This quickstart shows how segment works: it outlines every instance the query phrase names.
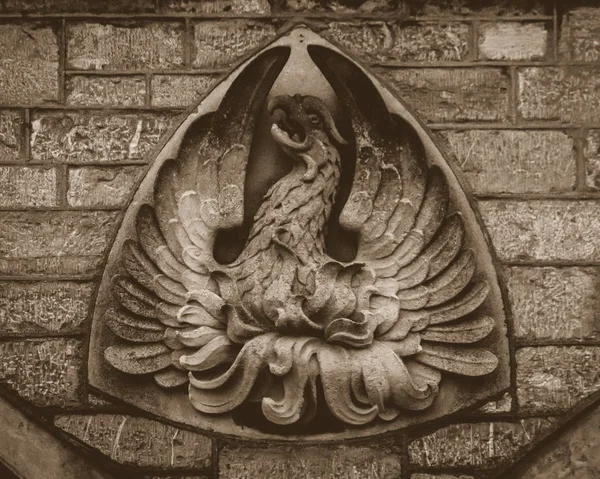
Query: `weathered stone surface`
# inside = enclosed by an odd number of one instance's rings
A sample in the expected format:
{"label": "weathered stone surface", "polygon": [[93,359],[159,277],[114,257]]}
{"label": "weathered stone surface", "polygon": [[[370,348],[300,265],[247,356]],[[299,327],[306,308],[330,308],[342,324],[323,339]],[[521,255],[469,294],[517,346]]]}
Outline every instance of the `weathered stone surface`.
{"label": "weathered stone surface", "polygon": [[559,54],[561,59],[566,60],[589,61],[596,61],[600,60],[600,45],[597,38],[600,34],[600,8],[583,8],[570,8],[562,18],[562,22],[559,40]]}
{"label": "weathered stone surface", "polygon": [[160,0],[161,11],[168,12],[207,13],[225,13],[238,14],[242,13],[261,14],[266,14],[270,13],[271,7],[268,0]]}
{"label": "weathered stone surface", "polygon": [[518,109],[523,119],[539,119],[569,121],[577,123],[582,122],[600,122],[600,97],[597,93],[600,83],[600,67],[572,66],[569,67],[534,67],[521,69],[518,74],[519,95],[518,104]]}
{"label": "weathered stone surface", "polygon": [[121,464],[165,469],[180,468],[205,468],[210,464],[211,448],[211,440],[207,437],[144,418],[119,415],[98,414],[94,415],[57,415],[53,424]]}
{"label": "weathered stone surface", "polygon": [[0,207],[8,208],[55,206],[57,203],[57,179],[56,170],[52,168],[35,168],[16,166],[18,167],[6,166],[0,168]]}
{"label": "weathered stone surface", "polygon": [[320,478],[325,479],[353,479],[359,477],[365,479],[394,478],[401,476],[401,462],[398,452],[388,448],[379,443],[377,448],[345,446],[333,447],[277,447],[260,449],[256,448],[226,448],[221,451],[219,463],[219,477],[223,479],[277,478],[288,479]]}
{"label": "weathered stone surface", "polygon": [[147,155],[159,141],[161,137],[170,127],[172,115],[143,115],[91,114],[71,112],[63,113],[49,113],[35,114],[32,121],[31,146],[31,154],[34,161],[82,164],[95,162],[104,163],[149,159]]}
{"label": "weathered stone surface", "polygon": [[544,23],[525,23],[508,22],[504,23],[485,23],[481,25],[478,38],[479,50],[480,59],[493,60],[533,60],[545,57],[548,46],[548,32]]}
{"label": "weathered stone surface", "polygon": [[488,414],[496,414],[501,413],[510,412],[512,407],[512,399],[511,395],[507,391],[500,399],[491,401],[486,404],[477,410],[480,412]]}
{"label": "weathered stone surface", "polygon": [[58,42],[56,34],[51,27],[31,24],[14,25],[6,24],[0,26],[0,103],[9,104],[34,104],[39,105],[45,102],[56,102],[58,98]]}
{"label": "weathered stone surface", "polygon": [[109,2],[100,2],[96,0],[4,0],[0,6],[0,13],[39,13],[43,14],[72,13],[139,13],[152,12],[154,9],[154,0],[112,0]]}
{"label": "weathered stone surface", "polygon": [[479,207],[499,258],[504,261],[536,260],[559,261],[568,261],[581,260],[596,261],[600,260],[600,218],[599,214],[600,202],[592,200],[567,201],[555,200],[510,201],[500,200],[489,200],[479,202]]}
{"label": "weathered stone surface", "polygon": [[67,193],[67,200],[70,206],[86,207],[117,208],[125,206],[134,191],[137,184],[146,170],[145,167],[128,166],[130,167],[103,167],[95,168],[91,167],[73,168],[69,169],[69,187]]}
{"label": "weathered stone surface", "polygon": [[118,218],[118,213],[96,212],[50,211],[52,212],[4,212],[0,218],[0,274],[8,274],[25,275],[29,273],[60,274],[86,274],[95,273],[101,261],[108,242]]}
{"label": "weathered stone surface", "polygon": [[537,451],[525,460],[523,466],[518,468],[517,473],[511,472],[510,477],[520,479],[548,479],[552,478],[587,479],[597,478],[600,473],[600,416],[600,406],[597,405],[589,412],[566,426],[566,430],[562,430],[549,441],[542,449]]}
{"label": "weathered stone surface", "polygon": [[513,267],[507,269],[507,280],[508,292],[515,325],[515,336],[525,339],[589,339],[595,337],[600,325],[597,319],[600,308],[600,268],[539,268]]}
{"label": "weathered stone surface", "polygon": [[4,110],[0,112],[0,162],[5,162],[18,160],[22,153],[23,119],[23,114],[18,111]]}
{"label": "weathered stone surface", "polygon": [[28,401],[40,406],[73,406],[79,404],[81,382],[80,377],[83,368],[81,344],[79,340],[61,338],[53,339],[0,342],[0,384],[4,385]]}
{"label": "weathered stone surface", "polygon": [[531,131],[505,130],[470,130],[468,131],[450,131],[441,133],[447,140],[474,192],[479,194],[508,193],[534,193],[554,191],[568,191],[574,189],[576,176],[576,164],[573,140],[565,133],[558,131],[535,130]]}
{"label": "weathered stone surface", "polygon": [[421,473],[411,474],[411,479],[474,479],[474,477],[469,475],[465,475],[435,474]]}
{"label": "weathered stone surface", "polygon": [[408,447],[409,457],[411,464],[430,467],[458,467],[465,466],[492,467],[512,462],[535,441],[540,439],[548,432],[552,425],[548,420],[535,418],[522,420],[516,423],[504,422],[495,422],[454,424],[440,429],[431,434],[417,439],[411,442]]}
{"label": "weathered stone surface", "polygon": [[325,37],[337,43],[350,51],[366,62],[391,62],[414,61],[426,62],[435,61],[458,61],[466,58],[469,53],[469,26],[461,23],[440,23],[402,24],[382,22],[362,22],[358,23],[344,22],[329,23],[327,30],[320,32]]}
{"label": "weathered stone surface", "polygon": [[115,106],[122,107],[141,106],[145,104],[146,88],[145,78],[141,76],[94,76],[90,77],[82,76],[72,76],[67,79],[66,92],[66,99],[67,103],[73,105],[96,106]]}
{"label": "weathered stone surface", "polygon": [[521,412],[538,413],[564,411],[576,405],[579,401],[600,389],[600,347],[586,346],[546,346],[548,347],[526,348],[517,350],[516,358],[517,366],[517,394]]}
{"label": "weathered stone surface", "polygon": [[600,190],[600,130],[590,130],[584,142],[583,154],[586,166],[586,185],[589,189],[596,190]]}
{"label": "weathered stone surface", "polygon": [[275,37],[276,33],[275,27],[271,24],[262,22],[238,20],[224,21],[211,21],[198,22],[193,26],[194,42],[193,66],[203,68],[230,67],[243,57]]}
{"label": "weathered stone surface", "polygon": [[117,25],[90,23],[73,24],[68,26],[67,33],[67,62],[68,68],[89,70],[126,69],[160,69],[181,67],[183,63],[183,25],[179,23],[172,23],[162,22],[131,25],[127,24]]}
{"label": "weathered stone surface", "polygon": [[216,77],[208,75],[154,75],[151,84],[151,92],[152,104],[156,106],[175,107],[183,107],[187,108],[197,103],[202,96],[216,83]]}
{"label": "weathered stone surface", "polygon": [[283,10],[296,12],[307,11],[330,11],[342,14],[347,13],[367,13],[391,11],[398,7],[398,0],[359,0],[355,1],[347,0],[320,1],[312,0],[283,0],[277,4]]}
{"label": "weathered stone surface", "polygon": [[0,333],[21,335],[29,333],[67,333],[79,331],[88,314],[94,286],[92,283],[62,282],[0,282]]}
{"label": "weathered stone surface", "polygon": [[433,122],[465,121],[469,120],[504,121],[508,115],[508,101],[509,81],[508,76],[499,69],[490,68],[468,69],[440,68],[428,69],[400,69],[379,71],[382,77],[388,79],[400,96],[404,100],[426,121]]}

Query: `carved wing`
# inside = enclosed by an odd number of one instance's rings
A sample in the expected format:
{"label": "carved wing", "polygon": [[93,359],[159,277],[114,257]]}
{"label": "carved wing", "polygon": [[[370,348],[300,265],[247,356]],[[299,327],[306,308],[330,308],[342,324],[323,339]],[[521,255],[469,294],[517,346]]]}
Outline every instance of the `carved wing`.
{"label": "carved wing", "polygon": [[115,368],[130,374],[153,374],[155,380],[161,387],[173,387],[186,383],[188,379],[179,361],[184,362],[188,371],[196,368],[208,368],[234,357],[234,350],[239,347],[230,342],[225,332],[226,324],[222,311],[223,301],[209,274],[224,268],[213,258],[213,243],[218,230],[241,226],[244,214],[244,179],[254,128],[260,109],[289,55],[289,47],[277,47],[266,51],[245,68],[233,82],[216,112],[199,118],[188,129],[183,139],[177,158],[166,161],[159,171],[155,185],[153,203],[142,205],[138,211],[134,237],[126,241],[122,250],[121,263],[123,274],[113,278],[112,289],[119,306],[106,312],[104,318],[111,331],[123,341],[106,349],[105,358]]}
{"label": "carved wing", "polygon": [[370,312],[377,322],[374,333],[375,339],[386,344],[403,358],[415,382],[437,386],[442,371],[468,376],[486,375],[496,368],[498,360],[494,354],[473,344],[487,336],[494,328],[495,320],[477,312],[486,298],[489,288],[487,282],[476,280],[476,256],[465,244],[465,232],[461,214],[453,209],[446,177],[438,166],[428,165],[422,143],[413,128],[401,118],[390,113],[383,99],[371,81],[358,66],[332,50],[318,46],[308,46],[311,57],[333,87],[351,119],[356,141],[356,172],[348,199],[340,215],[340,226],[359,232],[357,260],[373,270],[375,292],[370,301]]}

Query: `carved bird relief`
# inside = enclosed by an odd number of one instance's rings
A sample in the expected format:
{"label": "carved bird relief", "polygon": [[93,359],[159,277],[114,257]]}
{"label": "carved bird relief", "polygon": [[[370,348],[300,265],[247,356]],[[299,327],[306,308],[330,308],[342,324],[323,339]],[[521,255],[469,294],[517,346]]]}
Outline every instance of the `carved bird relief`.
{"label": "carved bird relief", "polygon": [[[125,242],[119,260],[123,272],[112,279],[112,291],[116,300],[102,318],[119,341],[105,349],[104,357],[112,366],[125,373],[152,376],[161,388],[186,387],[194,409],[208,415],[229,413],[246,403],[257,403],[264,418],[275,425],[308,424],[323,409],[345,424],[364,425],[378,419],[389,421],[409,411],[429,409],[443,387],[445,375],[484,376],[497,368],[497,356],[476,344],[494,330],[495,320],[478,311],[488,295],[488,282],[477,279],[475,253],[465,246],[465,226],[450,197],[447,179],[437,166],[428,166],[420,140],[408,124],[388,111],[377,89],[358,67],[330,49],[309,45],[309,54],[336,92],[354,133],[343,135],[323,100],[307,95],[277,96],[268,103],[272,138],[292,163],[291,171],[268,188],[253,219],[243,250],[231,264],[218,263],[213,253],[218,231],[241,225],[244,219],[244,177],[256,120],[271,87],[288,58],[286,48],[272,48],[255,59],[232,84],[216,112],[200,118],[187,131],[177,157],[164,163],[156,179],[152,201],[139,207],[133,236]],[[340,186],[342,171],[341,150],[349,143],[357,153],[352,187],[339,215],[339,225],[358,236],[357,256],[349,262],[335,260],[328,252],[325,240]]]}

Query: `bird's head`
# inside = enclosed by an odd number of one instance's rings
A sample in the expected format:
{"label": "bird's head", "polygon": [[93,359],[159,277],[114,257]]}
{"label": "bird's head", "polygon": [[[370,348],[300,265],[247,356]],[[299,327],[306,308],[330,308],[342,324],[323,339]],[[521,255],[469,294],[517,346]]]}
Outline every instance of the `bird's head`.
{"label": "bird's head", "polygon": [[325,143],[335,143],[344,145],[347,143],[338,131],[333,118],[323,101],[315,97],[296,94],[292,96],[285,95],[277,96],[269,102],[268,109],[274,122],[271,129],[273,137],[278,144],[289,154],[299,153],[308,151],[317,139]]}

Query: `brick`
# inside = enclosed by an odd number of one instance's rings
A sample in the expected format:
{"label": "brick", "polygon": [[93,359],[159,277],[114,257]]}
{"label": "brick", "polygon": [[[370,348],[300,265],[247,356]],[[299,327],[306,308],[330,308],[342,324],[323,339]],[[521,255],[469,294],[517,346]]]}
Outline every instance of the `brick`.
{"label": "brick", "polygon": [[480,194],[509,193],[538,193],[556,191],[569,191],[574,189],[576,178],[576,160],[573,140],[563,132],[539,130],[531,131],[505,130],[471,130],[467,131],[450,131],[441,133],[447,140],[473,190]]}
{"label": "brick", "polygon": [[143,106],[145,102],[146,90],[146,83],[144,76],[100,76],[94,77],[76,76],[72,76],[67,79],[66,92],[66,102],[71,105],[96,106],[115,106],[122,107]]}
{"label": "brick", "polygon": [[81,341],[64,338],[53,339],[0,342],[0,383],[17,393],[20,397],[38,406],[78,406],[79,402],[81,383],[80,375],[83,369]]}
{"label": "brick", "polygon": [[478,412],[489,414],[496,414],[510,412],[512,407],[512,398],[509,393],[505,393],[500,399],[494,400],[487,403],[483,406],[478,409]]}
{"label": "brick", "polygon": [[64,113],[43,113],[35,114],[32,121],[31,154],[34,161],[60,163],[82,164],[95,162],[104,163],[123,161],[143,161],[159,142],[162,135],[169,130],[173,116],[161,115],[148,115],[90,114],[71,112]]}
{"label": "brick", "polygon": [[168,469],[179,468],[202,468],[210,465],[211,448],[211,440],[207,437],[144,418],[120,415],[103,414],[81,415],[57,415],[53,424],[121,464],[142,467],[151,467]]}
{"label": "brick", "polygon": [[4,212],[0,217],[0,274],[15,275],[40,274],[64,274],[68,275],[97,273],[99,267],[118,219],[118,213],[103,212],[46,211],[48,212]]}
{"label": "brick", "polygon": [[152,101],[152,105],[164,107],[191,107],[199,101],[201,97],[205,95],[216,82],[217,78],[209,75],[154,75],[151,82]]}
{"label": "brick", "polygon": [[320,32],[325,36],[355,54],[361,59],[368,62],[391,62],[414,61],[426,62],[441,61],[458,61],[466,58],[469,52],[469,26],[461,23],[435,23],[403,24],[380,22],[363,22],[359,23],[341,22],[329,23],[327,30]]}
{"label": "brick", "polygon": [[549,261],[600,261],[600,218],[598,214],[600,202],[591,200],[570,201],[552,200],[518,201],[491,200],[479,202],[479,208],[500,260],[505,261],[530,261],[534,260]]}
{"label": "brick", "polygon": [[590,61],[596,61],[600,60],[600,45],[597,38],[600,34],[600,8],[571,8],[563,17],[560,33],[559,42],[559,57],[563,60]]}
{"label": "brick", "polygon": [[584,346],[549,346],[543,347],[518,349],[516,354],[517,372],[517,396],[521,412],[534,413],[559,412],[567,410],[574,406],[582,400],[600,389],[600,347]]}
{"label": "brick", "polygon": [[268,0],[160,0],[161,11],[166,12],[203,13],[224,13],[239,14],[243,13],[258,14],[269,14],[271,10]]}
{"label": "brick", "polygon": [[7,208],[56,206],[57,202],[57,180],[56,170],[52,168],[6,167],[0,167],[0,207]]}
{"label": "brick", "polygon": [[398,93],[399,97],[407,102],[426,122],[444,122],[478,120],[489,121],[500,121],[508,119],[508,109],[509,77],[499,69],[489,68],[470,69],[462,68],[438,68],[410,69],[384,70],[380,72],[382,77],[388,80]]}
{"label": "brick", "polygon": [[600,121],[600,96],[596,93],[600,87],[600,67],[571,66],[569,67],[537,67],[525,68],[519,71],[518,76],[519,93],[518,106],[519,112],[524,119],[539,119],[569,121],[577,123],[582,122],[595,122]]}
{"label": "brick", "polygon": [[427,467],[457,467],[472,466],[489,468],[504,464],[512,463],[518,456],[531,447],[531,443],[542,438],[548,432],[552,425],[550,421],[536,418],[522,420],[516,423],[506,422],[495,422],[452,424],[411,442],[408,447],[409,459],[411,464]]}
{"label": "brick", "polygon": [[[295,12],[310,11],[331,11],[342,14],[347,13],[368,13],[394,11],[398,6],[399,2],[396,0],[342,0],[334,1],[298,0],[283,0],[276,3],[282,10]],[[408,7],[409,2],[404,2]]]}
{"label": "brick", "polygon": [[67,32],[67,66],[72,69],[95,70],[126,69],[160,69],[181,67],[183,63],[183,25],[179,23],[172,23],[162,22],[130,25],[114,25],[91,23],[68,25]]}
{"label": "brick", "polygon": [[96,0],[3,0],[0,9],[0,13],[16,13],[20,14],[27,13],[47,13],[51,14],[64,13],[141,13],[152,12],[154,9],[154,0],[113,0],[109,2],[99,2]]}
{"label": "brick", "polygon": [[549,479],[553,478],[592,479],[597,477],[600,470],[600,425],[600,406],[596,405],[578,416],[562,429],[559,434],[550,439],[533,457],[528,458],[527,462],[520,467],[518,475],[510,475],[515,479]]}
{"label": "brick", "polygon": [[6,111],[0,111],[0,162],[10,162],[18,160],[22,154],[23,128],[24,118],[22,112],[4,110]]}
{"label": "brick", "polygon": [[220,452],[219,469],[219,478],[226,479],[276,478],[295,479],[315,478],[332,479],[353,479],[359,477],[363,479],[395,478],[400,477],[401,460],[398,452],[392,450],[379,443],[377,448],[347,446],[331,447],[301,447],[297,445],[292,447],[252,448],[225,448]]}
{"label": "brick", "polygon": [[41,26],[32,24],[12,25],[0,25],[0,103],[11,104],[34,104],[39,105],[45,102],[58,102],[58,42],[56,34],[50,26]]}
{"label": "brick", "polygon": [[462,475],[436,474],[419,473],[415,474],[412,474],[410,479],[474,479],[474,477],[469,475]]}
{"label": "brick", "polygon": [[63,282],[0,282],[0,334],[21,334],[68,333],[80,331],[83,323],[87,317],[95,285],[86,282],[82,283],[61,281]]}
{"label": "brick", "polygon": [[103,167],[97,168],[91,167],[73,168],[69,170],[69,185],[67,193],[67,200],[70,206],[97,208],[120,208],[125,206],[133,194],[138,183],[145,171],[145,167],[128,166],[130,167]]}
{"label": "brick", "polygon": [[600,268],[555,268],[549,267],[539,268],[513,267],[507,269],[507,287],[514,320],[516,337],[526,339],[593,339],[600,326],[597,313],[600,309]]}
{"label": "brick", "polygon": [[267,23],[253,21],[233,20],[228,22],[218,21],[204,21],[193,25],[194,40],[193,66],[202,68],[231,67],[245,56],[265,44],[276,35],[275,27]]}
{"label": "brick", "polygon": [[600,190],[600,130],[590,130],[584,140],[583,155],[585,163],[586,187],[592,190]]}
{"label": "brick", "polygon": [[495,60],[532,60],[544,58],[547,52],[548,44],[548,32],[545,23],[525,23],[508,22],[504,23],[485,23],[481,25],[478,37],[479,53],[480,59]]}

